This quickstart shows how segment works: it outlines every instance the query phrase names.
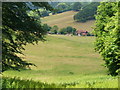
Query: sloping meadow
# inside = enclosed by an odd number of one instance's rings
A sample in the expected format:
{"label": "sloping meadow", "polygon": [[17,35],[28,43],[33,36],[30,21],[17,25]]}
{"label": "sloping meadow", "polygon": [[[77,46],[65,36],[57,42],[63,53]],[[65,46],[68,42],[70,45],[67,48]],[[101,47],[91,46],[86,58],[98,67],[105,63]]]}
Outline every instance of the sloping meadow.
{"label": "sloping meadow", "polygon": [[25,58],[23,59],[25,60],[34,63],[37,67],[32,66],[31,69],[25,70],[16,71],[10,70],[3,73],[3,81],[2,79],[3,88],[116,88],[118,87],[118,83],[117,78],[111,77],[107,75],[107,69],[103,66],[101,65],[104,63],[102,59],[99,55],[99,54],[94,51],[94,42],[95,38],[93,37],[83,37],[73,36],[55,35],[48,35],[46,38],[47,41],[43,42],[39,42],[38,45],[32,45],[30,44],[24,47],[27,49],[24,52],[25,56],[20,56]]}

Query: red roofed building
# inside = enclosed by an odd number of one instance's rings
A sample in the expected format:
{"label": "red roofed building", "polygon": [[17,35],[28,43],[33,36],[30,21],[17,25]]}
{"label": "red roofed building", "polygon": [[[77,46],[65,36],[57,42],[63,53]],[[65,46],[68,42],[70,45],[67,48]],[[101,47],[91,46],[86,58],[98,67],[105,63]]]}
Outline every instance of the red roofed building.
{"label": "red roofed building", "polygon": [[88,31],[84,30],[77,30],[76,33],[78,36],[87,36],[88,35]]}

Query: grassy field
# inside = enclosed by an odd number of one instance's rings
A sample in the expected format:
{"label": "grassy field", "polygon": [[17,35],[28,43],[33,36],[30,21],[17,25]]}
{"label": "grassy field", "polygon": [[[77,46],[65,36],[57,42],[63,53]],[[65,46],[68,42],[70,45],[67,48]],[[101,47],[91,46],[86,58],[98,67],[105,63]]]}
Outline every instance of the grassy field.
{"label": "grassy field", "polygon": [[59,29],[69,26],[71,26],[77,29],[78,30],[83,30],[92,31],[93,29],[91,28],[95,26],[94,25],[95,20],[91,20],[84,23],[79,23],[74,21],[73,18],[73,16],[78,12],[73,11],[70,11],[62,13],[49,16],[45,17],[41,19],[42,23],[46,23],[51,26],[57,25],[59,28]]}
{"label": "grassy field", "polygon": [[[94,45],[93,43],[95,39],[94,37],[84,37],[72,36],[54,35],[50,35],[46,37],[46,40],[48,41],[43,42],[39,42],[38,45],[32,45],[30,44],[24,47],[27,49],[24,52],[25,56],[25,60],[33,63],[37,65],[37,67],[31,67],[32,70],[28,70],[14,71],[10,70],[3,73],[3,76],[14,77],[19,77],[24,80],[25,79],[31,79],[35,81],[37,81],[49,83],[53,83],[57,84],[68,85],[67,87],[73,87],[77,88],[79,87],[84,88],[91,87],[95,87],[102,88],[100,87],[107,88],[114,88],[118,86],[117,78],[107,76],[107,69],[101,65],[104,63],[102,59],[99,55],[99,54],[94,51]],[[73,85],[75,84],[76,86]]]}

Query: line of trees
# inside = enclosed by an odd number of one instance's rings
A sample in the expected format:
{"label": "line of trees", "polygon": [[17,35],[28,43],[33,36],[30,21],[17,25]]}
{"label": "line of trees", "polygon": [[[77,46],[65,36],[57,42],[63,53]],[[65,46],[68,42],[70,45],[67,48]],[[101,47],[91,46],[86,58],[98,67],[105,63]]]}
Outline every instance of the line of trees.
{"label": "line of trees", "polygon": [[[82,9],[87,7],[87,9],[91,8],[92,6],[93,5],[94,7],[93,3],[92,5],[90,3],[86,2],[54,2],[52,3],[53,2],[49,3],[51,6],[52,7],[55,9],[53,13],[53,10],[52,12],[48,10],[41,8],[37,9],[39,10],[37,11],[41,13],[39,14],[32,11],[28,11],[28,14],[32,16],[34,16],[38,18],[48,16],[51,14],[49,13],[55,14],[64,12],[73,10],[74,11],[79,11],[79,13]],[[79,19],[76,19],[80,16],[78,15],[74,16],[76,21],[77,20]],[[82,11],[82,13],[85,12],[87,11]],[[34,10],[36,10],[35,7]]]}
{"label": "line of trees", "polygon": [[70,26],[69,26],[65,28],[62,28],[59,32],[59,34],[65,34],[63,35],[67,34],[70,34],[75,35],[76,33],[76,29]]}
{"label": "line of trees", "polygon": [[57,11],[52,14],[59,13],[60,13],[72,10],[75,11],[80,11],[82,7],[83,7],[89,4],[88,2],[61,2],[63,3],[59,2],[52,2],[54,3],[51,2],[50,4],[53,8],[57,9],[55,10]]}
{"label": "line of trees", "polygon": [[76,29],[70,26],[69,26],[65,28],[63,28],[59,30],[58,26],[56,25],[55,25],[52,27],[48,26],[50,25],[44,24],[42,25],[44,29],[45,30],[50,34],[61,34],[65,35],[66,34],[70,34],[75,35]]}

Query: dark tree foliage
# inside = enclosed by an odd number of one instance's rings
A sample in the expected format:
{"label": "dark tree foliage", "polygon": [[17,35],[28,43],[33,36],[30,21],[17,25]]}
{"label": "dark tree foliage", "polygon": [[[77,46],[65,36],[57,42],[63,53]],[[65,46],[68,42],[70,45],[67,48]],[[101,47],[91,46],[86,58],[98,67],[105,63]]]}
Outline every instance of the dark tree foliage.
{"label": "dark tree foliage", "polygon": [[75,2],[73,5],[73,10],[75,11],[79,11],[80,10],[82,6],[80,2]]}
{"label": "dark tree foliage", "polygon": [[41,17],[49,16],[49,12],[45,10],[41,12]]}
{"label": "dark tree foliage", "polygon": [[81,10],[76,14],[74,16],[74,20],[78,22],[87,22],[85,21],[95,19],[95,16],[94,16],[96,13],[97,7],[99,4],[99,2],[93,2],[88,5],[82,8],[82,10]]}
{"label": "dark tree foliage", "polygon": [[105,66],[108,68],[109,72],[109,74],[113,76],[118,75],[118,72],[120,68],[120,26],[118,18],[119,16],[120,2],[102,2],[98,8],[96,18],[96,23],[95,34],[97,38],[96,39],[96,49],[102,56],[105,62]]}
{"label": "dark tree foliage", "polygon": [[47,31],[47,32],[51,30],[51,27],[49,25],[45,24],[43,24],[43,29]]}
{"label": "dark tree foliage", "polygon": [[83,7],[84,7],[90,4],[92,2],[81,2],[82,6]]}
{"label": "dark tree foliage", "polygon": [[71,6],[70,2],[61,2],[63,3],[59,3],[55,8],[57,9],[56,13],[61,13],[72,10],[72,4]]}
{"label": "dark tree foliage", "polygon": [[66,32],[69,34],[73,32],[73,28],[70,26],[69,25],[66,29]]}
{"label": "dark tree foliage", "polygon": [[66,3],[60,3],[57,5],[57,9],[62,10],[66,9],[68,7]]}
{"label": "dark tree foliage", "polygon": [[59,33],[61,34],[65,34],[63,35],[67,34],[66,29],[67,28],[63,28],[61,29],[60,29]]}
{"label": "dark tree foliage", "polygon": [[[30,10],[31,10],[31,8],[27,6],[28,5],[24,2],[4,2],[2,5],[2,71],[9,70],[7,69],[12,69],[19,70],[21,68],[26,68],[30,66],[28,65],[35,65],[27,62],[23,60],[22,59],[18,54],[23,54],[22,51],[25,48],[22,46],[29,44],[29,43],[34,44],[38,42],[38,40],[44,40],[44,35],[46,34],[46,30],[44,30],[41,26],[40,21],[32,17],[28,16],[27,11]],[[42,7],[47,9],[48,10],[52,10],[48,3],[39,3],[33,2],[32,4],[37,7]]]}
{"label": "dark tree foliage", "polygon": [[69,27],[63,28],[58,32],[61,34],[71,34],[75,35],[76,29],[70,26],[67,26]]}
{"label": "dark tree foliage", "polygon": [[[2,71],[2,18],[0,18],[0,71]],[[2,3],[0,1],[0,12],[2,12]],[[1,13],[0,16],[1,17],[2,17]]]}
{"label": "dark tree foliage", "polygon": [[62,13],[64,12],[73,10],[73,6],[74,2],[51,2],[49,3],[55,10],[56,8],[55,12],[51,13],[53,14]]}
{"label": "dark tree foliage", "polygon": [[58,33],[58,29],[59,29],[57,25],[55,25],[51,28],[50,32],[53,34],[57,34]]}
{"label": "dark tree foliage", "polygon": [[49,3],[53,8],[57,7],[57,5],[61,2],[49,2]]}

